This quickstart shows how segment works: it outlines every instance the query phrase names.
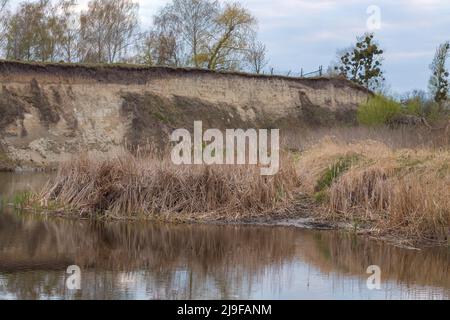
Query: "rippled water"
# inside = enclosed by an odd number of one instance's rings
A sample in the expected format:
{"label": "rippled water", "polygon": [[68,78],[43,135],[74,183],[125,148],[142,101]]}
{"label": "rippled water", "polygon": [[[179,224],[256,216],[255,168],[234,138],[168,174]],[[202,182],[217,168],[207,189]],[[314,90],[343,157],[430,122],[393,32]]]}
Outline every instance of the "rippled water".
{"label": "rippled water", "polygon": [[[446,248],[416,251],[397,248],[377,241],[372,241],[341,232],[315,231],[286,227],[195,225],[182,225],[155,223],[95,222],[46,217],[15,212],[7,205],[18,191],[40,188],[49,176],[42,174],[12,174],[0,173],[0,194],[2,206],[0,210],[0,299],[248,299],[408,299],[412,298],[435,299],[450,299],[450,250]],[[65,271],[69,265],[78,265],[81,270],[81,290],[69,290],[65,284],[69,276]],[[366,270],[369,265],[378,265],[381,269],[381,290],[368,290],[366,283],[368,276]]]}

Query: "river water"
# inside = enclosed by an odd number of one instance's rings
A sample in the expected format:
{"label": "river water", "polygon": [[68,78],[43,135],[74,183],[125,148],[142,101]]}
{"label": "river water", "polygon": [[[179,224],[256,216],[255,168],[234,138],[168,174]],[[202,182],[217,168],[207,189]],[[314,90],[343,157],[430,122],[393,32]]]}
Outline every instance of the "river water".
{"label": "river water", "polygon": [[[170,224],[144,222],[97,222],[82,220],[73,220],[16,212],[9,206],[18,192],[31,189],[39,190],[48,178],[48,174],[30,173],[0,173],[0,299],[322,299],[450,299],[450,248],[415,250],[403,249],[343,232],[306,230],[292,227],[278,227]],[[380,288],[370,290],[367,285],[368,276],[367,269],[371,264],[380,267]],[[72,265],[79,266],[79,282],[74,281],[67,268]],[[79,285],[80,289],[73,289],[74,284]]]}

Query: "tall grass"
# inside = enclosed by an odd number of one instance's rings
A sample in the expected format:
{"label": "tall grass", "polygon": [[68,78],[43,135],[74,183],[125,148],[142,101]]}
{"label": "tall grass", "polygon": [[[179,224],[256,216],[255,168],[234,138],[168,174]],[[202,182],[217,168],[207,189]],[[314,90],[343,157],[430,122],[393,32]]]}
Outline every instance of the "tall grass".
{"label": "tall grass", "polygon": [[[436,136],[439,142],[423,143],[401,131],[385,129],[372,131],[361,128],[332,130],[336,135],[320,139],[323,133],[310,134],[315,138],[304,143],[302,135],[286,137],[291,150],[297,136],[298,143],[291,153],[282,153],[280,171],[275,176],[261,176],[258,166],[197,165],[189,166],[175,166],[168,158],[160,159],[150,156],[135,156],[125,152],[111,159],[101,159],[83,155],[61,166],[57,175],[34,200],[39,200],[41,208],[54,212],[75,212],[83,216],[122,218],[146,218],[170,220],[212,220],[216,219],[233,220],[257,216],[273,216],[279,209],[307,207],[312,217],[332,221],[348,222],[380,235],[395,235],[410,239],[443,243],[449,242],[450,224],[450,151],[443,136]],[[422,136],[425,142],[429,136]],[[306,198],[306,202],[297,205]]]}
{"label": "tall grass", "polygon": [[445,243],[449,239],[450,228],[450,151],[446,149],[439,150],[423,149],[404,149],[394,150],[381,143],[367,141],[353,144],[342,144],[328,140],[306,152],[299,162],[299,174],[305,191],[311,193],[317,190],[317,181],[323,180],[323,172],[337,166],[342,162],[342,158],[358,155],[359,160],[347,166],[325,188],[326,195],[320,194],[323,209],[322,212],[324,219],[344,221],[361,224],[379,234],[393,234],[412,239]]}
{"label": "tall grass", "polygon": [[187,215],[194,218],[220,217],[233,220],[245,216],[262,213],[281,205],[291,198],[297,182],[294,165],[286,159],[283,166],[275,176],[261,176],[259,168],[255,166],[208,166],[204,165],[182,166],[173,165],[169,159],[160,160],[149,156],[134,156],[128,153],[124,153],[112,159],[100,160],[84,155],[65,164],[61,167],[55,179],[47,186],[39,197],[42,205],[47,208],[52,207],[70,211],[75,210],[82,215],[91,215],[123,218],[140,216],[157,218],[176,219]]}

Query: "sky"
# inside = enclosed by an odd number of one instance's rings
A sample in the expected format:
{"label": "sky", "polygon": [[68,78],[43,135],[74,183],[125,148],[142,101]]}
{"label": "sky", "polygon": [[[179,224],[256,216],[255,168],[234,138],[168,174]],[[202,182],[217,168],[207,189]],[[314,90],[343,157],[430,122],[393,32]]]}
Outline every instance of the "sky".
{"label": "sky", "polygon": [[[429,66],[433,58],[437,46],[445,41],[450,40],[450,0],[282,0],[238,0],[254,14],[258,21],[258,38],[267,46],[269,65],[279,72],[289,72],[298,73],[302,68],[306,71],[315,71],[322,64],[325,70],[330,62],[336,59],[336,51],[354,44],[357,36],[373,30],[376,38],[385,52],[383,64],[388,87],[392,93],[400,94],[415,89],[426,90],[430,73]],[[141,25],[144,29],[151,26],[153,14],[170,0],[139,0]],[[89,0],[77,0],[80,6],[84,8]],[[12,7],[21,1],[12,0]],[[368,20],[377,23],[368,26]],[[368,28],[375,25],[376,29]]]}

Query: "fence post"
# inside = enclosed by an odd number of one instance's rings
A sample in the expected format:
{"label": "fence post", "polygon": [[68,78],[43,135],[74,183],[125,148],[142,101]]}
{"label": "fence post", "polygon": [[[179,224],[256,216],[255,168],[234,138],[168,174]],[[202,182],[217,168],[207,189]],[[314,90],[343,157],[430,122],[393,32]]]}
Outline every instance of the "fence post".
{"label": "fence post", "polygon": [[321,78],[322,74],[322,64],[319,68],[319,75]]}
{"label": "fence post", "polygon": [[303,68],[301,68],[300,78],[301,76],[303,79]]}

